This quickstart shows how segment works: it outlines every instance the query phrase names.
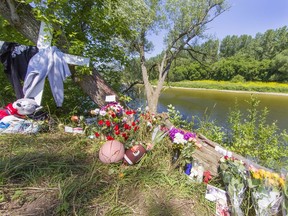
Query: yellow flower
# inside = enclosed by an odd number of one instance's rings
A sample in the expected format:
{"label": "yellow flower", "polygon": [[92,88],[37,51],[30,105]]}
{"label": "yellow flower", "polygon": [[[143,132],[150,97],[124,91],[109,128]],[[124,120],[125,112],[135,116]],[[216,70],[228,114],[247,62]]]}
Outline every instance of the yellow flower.
{"label": "yellow flower", "polygon": [[261,169],[259,169],[258,172],[259,174],[262,178],[265,177],[265,170]]}
{"label": "yellow flower", "polygon": [[272,173],[268,171],[265,171],[263,172],[264,178],[272,178]]}
{"label": "yellow flower", "polygon": [[280,178],[279,174],[275,173],[274,174],[273,172],[272,177],[277,180],[278,179]]}
{"label": "yellow flower", "polygon": [[283,187],[285,183],[285,180],[283,178],[279,178],[278,181],[280,186]]}
{"label": "yellow flower", "polygon": [[252,174],[255,179],[260,179],[261,177],[259,173],[260,172],[255,172]]}

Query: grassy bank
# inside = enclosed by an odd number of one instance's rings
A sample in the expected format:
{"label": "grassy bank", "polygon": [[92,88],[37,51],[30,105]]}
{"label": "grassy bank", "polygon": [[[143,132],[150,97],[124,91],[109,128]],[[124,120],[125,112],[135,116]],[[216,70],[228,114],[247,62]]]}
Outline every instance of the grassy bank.
{"label": "grassy bank", "polygon": [[216,89],[223,90],[231,90],[248,91],[267,92],[284,93],[288,93],[288,84],[284,83],[268,82],[237,82],[221,81],[205,80],[202,80],[198,81],[188,81],[174,82],[170,82],[169,85],[173,87],[194,88]]}
{"label": "grassy bank", "polygon": [[101,144],[83,135],[75,135],[56,131],[34,135],[1,135],[0,144],[1,149],[0,158],[0,215],[107,215],[111,216],[130,215],[213,215],[215,206],[204,198],[206,188],[204,184],[195,184],[188,182],[187,177],[171,164],[171,148],[164,139],[138,164],[133,166],[125,166],[121,164],[104,164],[99,161],[98,152]]}

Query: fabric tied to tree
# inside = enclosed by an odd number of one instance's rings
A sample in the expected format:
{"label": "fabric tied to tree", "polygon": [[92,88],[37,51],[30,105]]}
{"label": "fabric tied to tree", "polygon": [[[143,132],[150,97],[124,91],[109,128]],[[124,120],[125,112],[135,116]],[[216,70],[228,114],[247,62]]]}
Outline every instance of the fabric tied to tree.
{"label": "fabric tied to tree", "polygon": [[69,68],[66,61],[64,59],[63,54],[57,47],[53,46],[52,47],[48,47],[44,49],[40,49],[38,53],[32,57],[29,63],[26,77],[24,82],[23,91],[26,98],[30,97],[35,98],[35,100],[40,106],[42,97],[45,81],[45,79],[48,75],[48,78],[53,96],[57,106],[61,108],[64,98],[64,88],[63,83],[65,79],[71,75]]}

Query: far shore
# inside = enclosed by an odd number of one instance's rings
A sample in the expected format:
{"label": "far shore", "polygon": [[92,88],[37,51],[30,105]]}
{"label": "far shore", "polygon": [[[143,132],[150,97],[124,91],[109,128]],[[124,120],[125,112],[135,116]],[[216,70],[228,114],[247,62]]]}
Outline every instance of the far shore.
{"label": "far shore", "polygon": [[165,86],[163,87],[172,88],[186,89],[199,90],[218,91],[222,92],[233,93],[239,93],[246,94],[244,93],[257,94],[266,94],[278,96],[288,96],[288,93],[271,92],[264,92],[250,91],[234,90],[223,90],[217,89],[201,88],[195,88],[181,87],[169,86]]}

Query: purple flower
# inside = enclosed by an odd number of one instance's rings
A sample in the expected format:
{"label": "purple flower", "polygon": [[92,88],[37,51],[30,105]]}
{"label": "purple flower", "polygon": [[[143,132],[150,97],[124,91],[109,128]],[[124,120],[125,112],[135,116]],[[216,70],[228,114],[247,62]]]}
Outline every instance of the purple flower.
{"label": "purple flower", "polygon": [[189,140],[191,138],[196,138],[196,134],[191,132],[186,132],[180,129],[175,128],[171,128],[169,131],[169,136],[173,143],[175,139],[175,135],[178,133],[182,134],[185,141],[185,142]]}
{"label": "purple flower", "polygon": [[184,136],[184,137],[185,140],[189,140],[191,138],[196,138],[196,134],[195,133],[187,132]]}

